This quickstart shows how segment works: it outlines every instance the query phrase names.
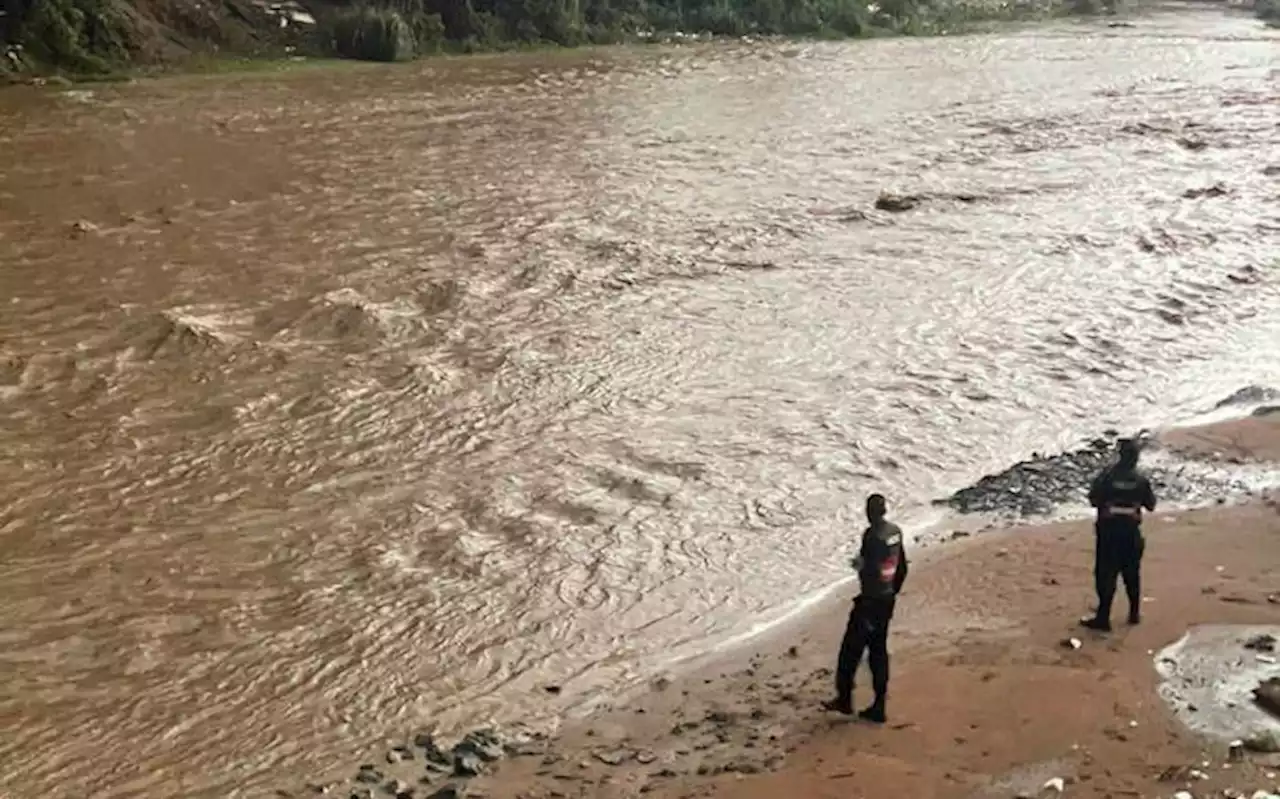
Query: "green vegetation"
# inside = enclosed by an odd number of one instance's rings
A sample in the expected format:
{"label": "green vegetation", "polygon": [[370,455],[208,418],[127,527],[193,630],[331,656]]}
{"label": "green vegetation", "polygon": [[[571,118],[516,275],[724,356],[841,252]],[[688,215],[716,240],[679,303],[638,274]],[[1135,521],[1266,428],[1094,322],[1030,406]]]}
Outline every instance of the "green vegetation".
{"label": "green vegetation", "polygon": [[362,6],[337,12],[327,19],[323,28],[327,49],[342,57],[364,60],[390,62],[410,60],[417,54],[417,42],[412,30],[401,14],[389,9]]}
{"label": "green vegetation", "polygon": [[5,4],[5,15],[0,20],[0,42],[4,64],[0,69],[16,72],[31,64],[53,65],[73,73],[87,75],[105,75],[114,71],[114,65],[127,62],[134,47],[132,32],[137,26],[131,7],[108,0],[8,0]]}
{"label": "green vegetation", "polygon": [[1029,19],[1064,13],[1115,13],[1117,0],[300,0],[318,24],[287,24],[254,0],[69,0],[4,0],[5,15],[0,16],[0,73],[39,72],[89,77],[108,76],[150,65],[199,60],[202,56],[276,58],[292,53],[394,63],[443,51],[455,52],[661,40],[680,33],[720,36],[781,35],[828,38],[890,34],[952,33],[967,24],[993,20]]}
{"label": "green vegetation", "polygon": [[1265,21],[1272,27],[1280,27],[1280,0],[1255,0],[1255,4],[1254,9],[1256,16]]}
{"label": "green vegetation", "polygon": [[967,22],[1040,17],[1073,10],[1062,3],[1098,3],[1098,10],[1079,8],[1079,13],[1103,13],[1114,0],[394,0],[386,3],[371,0],[363,5],[335,9],[322,19],[319,41],[324,52],[340,56],[385,61],[444,50],[467,52],[544,45],[608,44],[631,40],[660,39],[677,31],[716,36],[779,35],[838,38],[886,33],[921,34],[950,31]]}

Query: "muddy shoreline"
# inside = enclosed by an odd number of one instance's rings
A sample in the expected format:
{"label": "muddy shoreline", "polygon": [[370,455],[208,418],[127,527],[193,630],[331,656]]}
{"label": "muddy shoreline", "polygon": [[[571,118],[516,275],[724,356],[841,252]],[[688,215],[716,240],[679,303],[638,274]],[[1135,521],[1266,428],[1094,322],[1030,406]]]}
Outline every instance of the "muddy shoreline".
{"label": "muddy shoreline", "polygon": [[[1279,385],[1280,285],[1270,271],[1274,181],[1257,157],[1276,145],[1273,37],[1247,17],[1202,8],[1147,17],[1130,29],[1074,20],[953,39],[603,49],[291,74],[287,79],[156,81],[70,93],[0,92],[6,147],[0,335],[0,441],[10,498],[0,510],[1,684],[0,793],[117,799],[214,799],[270,793],[282,781],[350,779],[366,758],[392,778],[385,750],[424,730],[443,748],[459,733],[521,722],[563,737],[602,696],[631,708],[647,701],[649,675],[708,666],[688,659],[779,622],[780,636],[838,614],[849,590],[842,554],[859,524],[856,494],[883,489],[913,529],[953,513],[928,501],[1038,451],[1068,450],[1077,436],[1182,418],[1247,383]],[[1232,447],[1187,464],[1182,478],[1226,487],[1266,471]],[[766,712],[781,718],[792,675],[829,667],[829,639],[801,649]],[[1015,519],[1017,503],[1006,514],[961,513],[949,535]],[[938,566],[1001,535],[990,530],[939,548]],[[903,212],[869,210],[880,192],[924,199]],[[686,747],[722,768],[715,727]],[[539,762],[517,757],[488,780]],[[1078,514],[1070,501],[1036,521]],[[1153,470],[1175,456],[1152,451]]]}
{"label": "muddy shoreline", "polygon": [[[599,705],[584,717],[567,717],[558,730],[483,727],[469,732],[447,747],[427,730],[415,733],[359,767],[352,777],[282,790],[280,796],[335,795],[352,799],[486,797],[636,796],[656,793],[678,783],[706,781],[730,774],[738,778],[777,772],[803,743],[779,717],[777,707],[807,715],[833,673],[823,662],[824,650],[811,644],[815,623],[832,639],[831,618],[839,618],[847,598],[840,594],[820,602],[801,617],[767,631],[746,643],[696,659],[678,674],[659,677],[643,688]],[[1052,513],[1077,504],[1093,475],[1113,458],[1119,432],[1107,431],[1084,446],[1050,457],[1038,453],[934,502],[957,511],[955,532],[942,535],[943,548],[926,539],[918,545],[917,568],[930,569],[971,551],[1053,528]],[[1148,469],[1163,504],[1180,507],[1176,512],[1215,513],[1209,506],[1268,502],[1274,494],[1246,477],[1230,476],[1245,460],[1204,447],[1165,443],[1167,431],[1142,430],[1128,436],[1141,438],[1147,452],[1171,456]],[[1274,389],[1251,386],[1218,403],[1213,410],[1239,408],[1241,416],[1203,428],[1211,433],[1253,418],[1275,431],[1280,414],[1267,404],[1278,396]],[[725,693],[725,681],[735,683],[754,708],[725,710],[715,695]],[[1161,693],[1174,708],[1185,709],[1192,690],[1161,687]],[[910,632],[907,647],[927,650],[938,646],[921,640],[943,631]],[[1211,473],[1186,471],[1188,463],[1225,461],[1225,468]],[[974,536],[963,521],[967,515],[982,517],[981,535]],[[1259,463],[1273,465],[1277,453],[1260,449]],[[559,696],[561,687],[547,684],[542,690]],[[1280,609],[1280,591],[1266,599]],[[712,694],[696,712],[698,694]]]}

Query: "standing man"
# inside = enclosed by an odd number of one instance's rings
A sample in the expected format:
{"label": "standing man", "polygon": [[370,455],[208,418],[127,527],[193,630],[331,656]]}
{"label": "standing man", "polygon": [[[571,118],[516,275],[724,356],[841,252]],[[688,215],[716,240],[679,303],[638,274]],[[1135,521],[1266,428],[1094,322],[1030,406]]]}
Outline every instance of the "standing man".
{"label": "standing man", "polygon": [[887,505],[883,495],[873,494],[866,499],[866,514],[869,525],[863,533],[859,555],[851,561],[859,575],[861,588],[849,616],[839,653],[836,674],[836,698],[824,704],[825,709],[847,715],[853,715],[854,676],[864,651],[869,649],[868,657],[875,696],[873,703],[858,714],[859,718],[877,723],[886,722],[886,698],[889,679],[889,658],[887,642],[896,599],[907,577],[908,567],[901,528],[886,519]]}
{"label": "standing man", "polygon": [[1134,439],[1122,439],[1119,443],[1119,460],[1096,477],[1089,491],[1090,504],[1098,510],[1095,525],[1095,579],[1098,604],[1096,616],[1082,620],[1084,627],[1105,632],[1111,631],[1110,614],[1118,576],[1123,579],[1129,603],[1128,623],[1139,624],[1141,607],[1140,568],[1145,545],[1141,530],[1142,510],[1154,511],[1156,499],[1148,478],[1138,470],[1139,446]]}

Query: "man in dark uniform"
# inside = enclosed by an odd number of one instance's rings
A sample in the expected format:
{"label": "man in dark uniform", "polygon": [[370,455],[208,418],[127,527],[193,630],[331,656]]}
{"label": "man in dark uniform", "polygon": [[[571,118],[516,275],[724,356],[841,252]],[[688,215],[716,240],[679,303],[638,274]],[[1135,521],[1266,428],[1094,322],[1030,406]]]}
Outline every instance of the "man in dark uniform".
{"label": "man in dark uniform", "polygon": [[824,704],[825,709],[848,715],[853,715],[853,698],[854,676],[863,654],[867,649],[875,696],[874,702],[858,714],[862,719],[878,723],[886,722],[886,699],[889,677],[888,636],[896,599],[907,577],[908,567],[901,530],[886,519],[887,508],[885,498],[879,494],[873,494],[866,500],[866,514],[869,524],[863,534],[859,555],[852,560],[859,574],[861,588],[851,610],[839,652],[836,674],[836,698]]}
{"label": "man in dark uniform", "polygon": [[1098,510],[1095,525],[1095,578],[1098,603],[1095,616],[1081,621],[1084,626],[1097,631],[1111,631],[1110,614],[1118,576],[1123,579],[1129,603],[1129,624],[1139,624],[1141,607],[1140,568],[1145,545],[1141,530],[1142,511],[1154,511],[1156,499],[1148,478],[1138,470],[1139,446],[1133,439],[1124,439],[1119,442],[1119,460],[1096,477],[1089,491],[1089,502]]}

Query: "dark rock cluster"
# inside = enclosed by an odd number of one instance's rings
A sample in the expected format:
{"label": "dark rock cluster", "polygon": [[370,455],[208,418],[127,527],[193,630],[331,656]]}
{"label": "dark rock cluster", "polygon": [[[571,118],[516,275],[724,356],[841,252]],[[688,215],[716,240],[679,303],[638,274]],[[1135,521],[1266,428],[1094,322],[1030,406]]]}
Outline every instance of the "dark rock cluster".
{"label": "dark rock cluster", "polygon": [[[1033,454],[1031,458],[1017,463],[1001,472],[983,477],[974,484],[934,503],[947,505],[963,513],[990,513],[1025,516],[1046,515],[1062,504],[1084,501],[1088,488],[1095,476],[1113,460],[1117,435],[1110,430],[1105,437],[1096,439],[1083,448],[1055,455]],[[1151,475],[1158,491],[1169,488],[1161,484],[1160,475]]]}

